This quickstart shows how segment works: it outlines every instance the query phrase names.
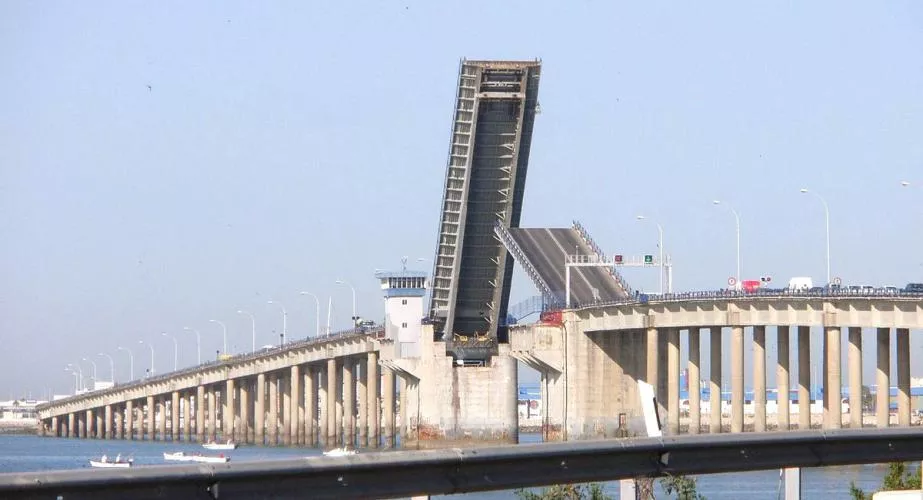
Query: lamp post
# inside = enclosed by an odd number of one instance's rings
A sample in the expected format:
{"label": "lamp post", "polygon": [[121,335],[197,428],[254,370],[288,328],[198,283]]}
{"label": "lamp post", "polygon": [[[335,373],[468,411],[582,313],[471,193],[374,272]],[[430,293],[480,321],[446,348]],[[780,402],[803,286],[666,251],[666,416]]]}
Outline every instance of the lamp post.
{"label": "lamp post", "polygon": [[[145,345],[148,345],[150,349],[151,353],[151,365],[149,373],[149,376],[153,376],[155,371],[154,368],[154,351],[153,346],[150,342]],[[145,344],[144,341],[143,340],[139,340],[139,344]]]}
{"label": "lamp post", "polygon": [[196,334],[197,346],[197,365],[201,365],[201,343],[200,332],[196,329],[188,327],[182,328],[187,331],[192,331]]}
{"label": "lamp post", "polygon": [[74,375],[75,379],[75,394],[80,391],[79,390],[79,376],[77,371],[75,371],[69,367],[71,365],[69,365],[64,368],[65,372],[69,372]]}
{"label": "lamp post", "polygon": [[256,331],[255,318],[253,314],[242,310],[238,310],[237,313],[242,314],[248,315],[250,317],[252,328],[252,351],[250,352],[255,352],[255,337]]}
{"label": "lamp post", "polygon": [[113,357],[105,353],[100,352],[102,353],[98,353],[99,356],[104,356],[108,358],[109,359],[110,367],[110,371],[111,381],[114,386],[115,382],[114,369],[114,361]]}
{"label": "lamp post", "polygon": [[799,190],[803,194],[811,194],[817,197],[822,203],[824,208],[825,214],[826,251],[826,283],[828,287],[831,283],[830,260],[830,240],[829,217],[829,207],[825,199],[816,192],[810,191],[806,188],[803,188]]}
{"label": "lamp post", "polygon": [[97,379],[97,366],[95,362],[85,357],[81,359],[88,362],[92,365],[93,369],[93,374],[94,390]]}
{"label": "lamp post", "polygon": [[77,392],[81,391],[80,390],[83,386],[83,379],[82,370],[79,365],[80,364],[68,364],[67,367],[70,367],[73,371],[74,369],[77,371],[78,377]]}
{"label": "lamp post", "polygon": [[[742,280],[741,275],[740,252],[740,222],[739,213],[734,208],[729,205],[725,205],[733,214],[735,218],[736,230],[736,273],[735,277],[736,281],[736,288],[740,289]],[[719,200],[714,200],[713,205],[719,205],[723,202]]]}
{"label": "lamp post", "polygon": [[225,324],[218,320],[212,319],[208,321],[219,324],[222,328],[223,332],[223,353],[227,355],[227,328]]}
{"label": "lamp post", "polygon": [[[658,230],[659,238],[659,256],[660,278],[660,294],[663,295],[664,275],[664,267],[663,256],[664,252],[663,245],[663,230],[662,226],[658,222],[654,222]],[[642,221],[647,220],[647,217],[643,215],[636,216],[636,220]]]}
{"label": "lamp post", "polygon": [[128,380],[134,380],[133,369],[133,353],[127,348],[119,346],[116,350],[123,350],[127,352],[129,356],[130,366],[130,379]]}
{"label": "lamp post", "polygon": [[176,337],[165,332],[162,332],[162,336],[169,337],[173,340],[174,346],[174,373],[178,368],[178,341]]}
{"label": "lamp post", "polygon": [[356,292],[355,288],[348,282],[344,280],[336,280],[336,284],[342,284],[346,285],[351,289],[352,293],[352,317],[354,329],[358,321],[357,311]]}
{"label": "lamp post", "polygon": [[278,302],[273,300],[269,300],[268,303],[277,305],[281,308],[283,320],[282,339],[282,344],[284,344],[287,337],[287,313],[285,308],[282,304]]}
{"label": "lamp post", "polygon": [[318,338],[320,333],[320,307],[319,298],[314,294],[303,290],[300,294],[312,297],[314,299],[316,307],[316,312],[315,316],[316,322],[316,332],[315,337]]}

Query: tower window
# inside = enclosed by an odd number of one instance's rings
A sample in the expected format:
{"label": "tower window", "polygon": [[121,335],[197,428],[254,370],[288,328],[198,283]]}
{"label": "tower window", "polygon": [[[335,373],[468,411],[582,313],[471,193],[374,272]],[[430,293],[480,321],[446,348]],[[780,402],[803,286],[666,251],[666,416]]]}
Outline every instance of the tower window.
{"label": "tower window", "polygon": [[402,299],[402,305],[407,305],[407,299]]}
{"label": "tower window", "polygon": [[402,328],[407,328],[408,324],[405,322],[402,323]]}

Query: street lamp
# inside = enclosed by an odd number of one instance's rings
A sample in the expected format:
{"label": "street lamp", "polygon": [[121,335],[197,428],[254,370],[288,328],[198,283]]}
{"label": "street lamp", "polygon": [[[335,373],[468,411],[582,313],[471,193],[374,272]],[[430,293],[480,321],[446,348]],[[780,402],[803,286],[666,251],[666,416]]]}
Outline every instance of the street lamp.
{"label": "street lamp", "polygon": [[69,365],[64,368],[64,371],[69,372],[74,375],[75,379],[75,394],[80,391],[79,390],[79,378],[78,372],[70,368],[71,365]]}
{"label": "street lamp", "polygon": [[79,365],[80,364],[68,364],[67,367],[69,367],[73,370],[74,369],[76,369],[78,376],[77,392],[79,392],[81,387],[83,386],[83,379],[82,370]]}
{"label": "street lamp", "polygon": [[127,352],[129,356],[130,364],[130,379],[128,380],[134,380],[133,369],[133,353],[127,348],[119,346],[116,350],[123,350]]}
{"label": "street lamp", "polygon": [[99,356],[104,356],[108,358],[110,363],[110,369],[111,381],[114,385],[115,383],[114,370],[114,362],[113,357],[105,353],[98,353]]}
{"label": "street lamp", "polygon": [[303,290],[300,294],[309,296],[313,298],[315,302],[316,306],[316,313],[315,317],[316,321],[316,333],[315,338],[319,337],[320,329],[319,323],[320,317],[320,307],[319,298],[314,294]]}
{"label": "street lamp", "polygon": [[172,338],[174,345],[174,373],[178,368],[178,342],[176,337],[165,332],[162,332],[162,336],[164,336]]}
{"label": "street lamp", "polygon": [[[658,229],[659,237],[659,256],[660,278],[660,294],[663,295],[664,275],[664,265],[663,256],[664,252],[663,245],[663,231],[662,227],[658,222],[654,222]],[[638,221],[642,221],[647,220],[647,217],[643,215],[639,215],[635,217]]]}
{"label": "street lamp", "polygon": [[93,374],[94,390],[97,379],[97,366],[95,362],[85,357],[81,359],[88,362],[92,365],[93,369]]}
{"label": "street lamp", "polygon": [[281,337],[282,335],[282,344],[284,344],[287,336],[287,313],[285,308],[282,304],[278,302],[273,300],[269,300],[268,303],[277,305],[281,308],[282,312],[283,322],[283,327]]}
{"label": "street lamp", "polygon": [[[151,353],[151,365],[150,369],[149,376],[153,376],[155,371],[154,368],[154,351],[153,346],[150,342],[145,345],[148,345],[150,349]],[[143,340],[139,340],[139,344],[145,344],[144,341]]]}
{"label": "street lamp", "polygon": [[223,331],[223,353],[227,355],[227,329],[225,324],[219,320],[211,319],[210,322],[216,323],[220,325],[222,327]]}
{"label": "street lamp", "polygon": [[[734,208],[729,205],[725,205],[733,214],[735,218],[736,228],[736,277],[735,275],[736,283],[736,288],[740,289],[742,280],[741,275],[740,252],[740,220],[739,213]],[[720,205],[722,201],[718,200],[714,200],[713,205]]]}
{"label": "street lamp", "polygon": [[358,321],[357,310],[356,295],[356,291],[354,287],[348,282],[344,280],[336,280],[336,284],[343,284],[349,286],[352,292],[352,318],[354,325],[354,329]]}
{"label": "street lamp", "polygon": [[186,331],[192,331],[196,334],[197,344],[197,365],[201,365],[201,345],[200,332],[196,329],[187,327],[182,328]]}
{"label": "street lamp", "polygon": [[826,281],[828,287],[831,283],[830,262],[830,240],[829,217],[829,207],[825,199],[816,192],[810,191],[806,188],[799,189],[802,194],[811,194],[817,197],[822,202],[825,212],[825,222],[826,244]]}
{"label": "street lamp", "polygon": [[242,314],[248,315],[250,318],[252,326],[252,351],[250,352],[255,352],[255,337],[256,331],[255,318],[253,314],[242,310],[238,310],[237,313]]}

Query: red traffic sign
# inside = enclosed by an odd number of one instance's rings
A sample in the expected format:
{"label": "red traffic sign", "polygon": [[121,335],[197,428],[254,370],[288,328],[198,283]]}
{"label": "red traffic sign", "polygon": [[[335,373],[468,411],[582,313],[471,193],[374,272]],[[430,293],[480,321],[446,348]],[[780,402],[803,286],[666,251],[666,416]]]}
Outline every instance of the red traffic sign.
{"label": "red traffic sign", "polygon": [[735,277],[729,277],[727,281],[727,282],[729,286],[733,286],[736,285],[737,281]]}

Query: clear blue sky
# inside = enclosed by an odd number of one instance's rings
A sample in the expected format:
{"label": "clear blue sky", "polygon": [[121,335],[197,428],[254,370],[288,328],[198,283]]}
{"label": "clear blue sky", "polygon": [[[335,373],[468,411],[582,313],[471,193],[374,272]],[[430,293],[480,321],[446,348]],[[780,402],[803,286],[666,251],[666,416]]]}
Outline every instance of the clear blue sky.
{"label": "clear blue sky", "polygon": [[[297,292],[308,290],[334,302],[334,327],[346,327],[351,313],[350,290],[334,281],[345,278],[357,287],[360,314],[378,320],[383,314],[374,269],[399,268],[401,256],[433,259],[459,58],[543,58],[543,73],[522,222],[524,226],[566,226],[578,218],[608,253],[655,253],[657,230],[634,217],[642,213],[662,223],[679,290],[719,288],[734,271],[734,217],[711,201],[717,197],[738,209],[742,220],[743,276],[824,277],[823,210],[818,200],[797,192],[803,186],[821,193],[830,202],[833,273],[848,283],[900,286],[923,279],[923,6],[917,2],[796,2],[650,5],[636,2],[406,2],[200,2],[3,2],[0,9],[0,398],[65,392],[73,383],[62,367],[88,356],[99,363],[100,378],[108,378],[108,364],[98,351],[116,356],[118,379],[127,377],[127,357],[117,346],[134,350],[136,374],[150,363],[150,352],[137,341],[153,342],[158,372],[172,368],[172,344],[161,331],[181,336],[180,365],[195,361],[194,336],[181,330],[187,325],[201,330],[205,358],[221,347],[221,329],[209,319],[226,321],[232,349],[250,348],[250,321],[235,310],[254,312],[262,345],[282,330],[280,310],[265,301],[275,298],[289,309],[289,335],[301,338],[314,329],[313,303]],[[625,273],[635,288],[656,289],[656,273]],[[520,273],[514,285],[514,302],[535,293]]]}

